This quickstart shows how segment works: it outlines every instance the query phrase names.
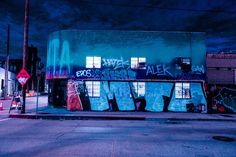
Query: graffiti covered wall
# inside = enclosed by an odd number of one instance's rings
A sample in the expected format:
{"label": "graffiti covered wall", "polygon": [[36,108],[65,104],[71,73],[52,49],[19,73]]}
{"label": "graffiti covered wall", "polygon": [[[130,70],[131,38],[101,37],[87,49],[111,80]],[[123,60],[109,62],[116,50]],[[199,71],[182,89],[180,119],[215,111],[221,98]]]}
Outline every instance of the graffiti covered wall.
{"label": "graffiti covered wall", "polygon": [[[186,112],[199,112],[206,113],[207,111],[205,95],[204,94],[201,83],[191,83],[191,99],[177,99],[175,96],[175,83],[169,82],[145,82],[145,95],[139,97],[135,90],[132,86],[133,82],[121,81],[100,81],[99,88],[99,96],[89,96],[88,91],[88,87],[86,87],[86,81],[82,81],[68,80],[67,97],[67,110],[81,110],[104,111],[144,111],[161,112],[165,111]],[[188,106],[189,103],[193,106]]]}
{"label": "graffiti covered wall", "polygon": [[[191,112],[206,112],[206,103],[200,80],[205,80],[205,52],[204,33],[178,32],[134,31],[110,31],[102,30],[98,31],[76,30],[65,30],[52,33],[49,37],[48,44],[46,77],[50,80],[68,80],[67,89],[67,110],[108,111],[151,111],[155,112],[168,111]],[[190,82],[197,79],[198,83],[190,83],[189,93],[191,93],[190,97],[186,99],[176,97],[176,81],[182,81],[187,80]],[[178,88],[180,94],[184,94],[182,89]]]}
{"label": "graffiti covered wall", "polygon": [[[49,37],[48,43],[47,60],[47,68],[46,73],[47,79],[64,78],[95,78],[103,80],[126,79],[187,79],[202,78],[201,75],[205,73],[205,52],[204,33],[178,32],[134,31],[112,31],[102,30],[98,31],[74,30],[65,30],[52,33]],[[177,67],[176,57],[191,58],[192,72],[184,72]],[[131,57],[146,57],[146,69],[138,70],[136,71],[132,70],[130,61]],[[86,56],[97,56],[101,57],[101,68],[97,69],[90,68],[86,68]]]}
{"label": "graffiti covered wall", "polygon": [[198,83],[191,83],[190,86],[191,86],[190,90],[191,98],[187,99],[182,99],[176,98],[176,92],[173,92],[173,95],[170,102],[169,107],[168,109],[171,111],[189,112],[198,112],[207,113],[207,103],[206,99],[202,86],[202,84]]}
{"label": "graffiti covered wall", "polygon": [[236,113],[236,85],[209,85],[208,88],[207,92],[208,98],[209,103],[211,112],[216,113]]}

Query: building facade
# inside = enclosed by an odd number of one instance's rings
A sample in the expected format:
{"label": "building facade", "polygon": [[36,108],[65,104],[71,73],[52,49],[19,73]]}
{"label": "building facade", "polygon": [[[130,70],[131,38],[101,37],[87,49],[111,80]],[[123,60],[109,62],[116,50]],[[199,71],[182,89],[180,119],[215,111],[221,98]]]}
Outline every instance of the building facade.
{"label": "building facade", "polygon": [[[16,85],[15,77],[16,77],[15,73],[13,73],[9,71],[8,72],[8,87],[7,91],[8,95],[13,95],[14,91],[15,91]],[[5,69],[4,69],[0,67],[0,97],[4,97],[5,79]]]}
{"label": "building facade", "polygon": [[209,104],[211,107],[211,112],[231,113],[235,113],[236,111],[236,54],[222,53],[218,54],[208,54],[206,60],[207,75],[208,89],[208,96]]}
{"label": "building facade", "polygon": [[[39,92],[43,92],[45,87],[45,72],[42,71],[40,75],[40,76],[38,76],[38,64],[41,59],[40,58],[38,55],[38,51],[37,48],[31,45],[28,49],[26,60],[27,65],[26,69],[30,76],[31,76],[29,80],[27,82],[25,86],[26,86],[27,96],[31,96],[30,93],[34,93],[31,95],[35,95],[35,93],[37,89],[37,79],[40,77],[39,86]],[[10,59],[9,62],[9,71],[16,74],[17,75],[20,71],[22,68],[23,60],[21,59]],[[5,68],[5,63],[6,65],[5,59],[6,58],[0,58],[0,67]],[[16,80],[16,91],[20,91],[21,89],[21,85]]]}
{"label": "building facade", "polygon": [[180,32],[130,31],[106,31],[108,30],[92,31],[65,30],[52,33],[49,37],[48,44],[48,50],[46,76],[49,81],[49,103],[57,107],[65,106],[69,110],[115,111],[146,111],[161,112],[165,111],[186,112],[207,112],[207,104],[204,91],[205,69],[205,54],[206,50],[204,40],[204,33]]}

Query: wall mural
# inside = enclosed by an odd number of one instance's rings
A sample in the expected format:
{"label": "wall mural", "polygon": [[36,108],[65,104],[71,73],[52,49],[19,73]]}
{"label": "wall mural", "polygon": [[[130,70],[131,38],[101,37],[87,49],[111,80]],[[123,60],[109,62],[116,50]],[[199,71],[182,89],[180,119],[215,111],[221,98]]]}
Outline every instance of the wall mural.
{"label": "wall mural", "polygon": [[[191,87],[190,90],[191,98],[189,99],[180,99],[175,97],[175,92],[172,93],[173,94],[171,98],[170,103],[168,107],[169,112],[170,111],[185,112],[196,112],[207,113],[207,104],[206,99],[203,88],[201,83],[191,83],[190,86]],[[175,91],[175,89],[173,90]]]}
{"label": "wall mural", "polygon": [[208,96],[209,104],[211,104],[211,109],[214,114],[214,112],[221,113],[236,113],[236,86],[234,85],[222,86],[224,85],[209,85],[208,90]]}
{"label": "wall mural", "polygon": [[74,80],[68,80],[67,93],[67,110],[81,110],[104,111],[141,111],[164,112],[168,111],[187,112],[200,112],[205,113],[207,112],[206,101],[202,87],[201,83],[191,83],[191,99],[179,99],[175,98],[174,83],[170,82],[146,82],[145,89],[145,96],[137,96],[137,94],[132,86],[132,82],[122,81],[100,81],[100,97],[92,97],[88,96],[87,92],[86,81]]}
{"label": "wall mural", "polygon": [[146,90],[147,94],[145,94],[146,106],[145,110],[150,111],[159,111],[157,112],[167,111],[167,109],[166,109],[169,104],[170,103],[166,103],[166,100],[171,98],[171,92],[174,85],[174,83],[165,83],[159,82],[161,83],[151,82],[147,82],[146,85]]}
{"label": "wall mural", "polygon": [[80,97],[80,93],[84,92],[85,90],[83,86],[83,82],[81,81],[77,81],[69,80],[67,86],[67,109],[70,110],[83,110],[82,102],[81,101]]}
{"label": "wall mural", "polygon": [[[147,64],[146,69],[132,69],[131,70],[129,61],[121,62],[121,60],[118,61],[114,59],[108,63],[108,59],[103,59],[102,64],[102,65],[106,65],[98,69],[96,68],[75,68],[81,70],[75,70],[74,74],[72,78],[84,79],[88,79],[109,80],[129,80],[150,79],[158,79],[173,80],[173,79],[180,80],[204,80],[205,78],[205,72],[203,66],[192,66],[193,70],[188,72],[183,72],[180,70],[176,70],[172,67],[169,65],[162,64],[154,65],[148,65]],[[105,62],[103,61],[106,60]]]}
{"label": "wall mural", "polygon": [[[159,112],[163,111],[206,112],[204,93],[200,83],[191,83],[191,99],[179,99],[175,98],[175,84],[173,80],[205,80],[205,54],[206,50],[204,41],[205,37],[205,33],[177,32],[120,31],[108,31],[104,30],[96,31],[88,31],[66,30],[52,33],[49,37],[48,43],[46,75],[47,79],[55,79],[68,81],[67,88],[67,110],[73,110],[114,111],[150,111]],[[100,82],[100,97],[95,97],[88,96],[88,88],[85,82],[90,80],[96,80]],[[86,68],[86,56],[94,56],[101,57],[101,68]],[[139,96],[131,81],[145,81],[145,96]],[[132,69],[130,61],[131,57],[145,57],[148,63],[141,63],[135,66],[140,66],[140,69]],[[166,82],[149,82],[151,81],[166,80]],[[225,98],[223,102],[228,103]],[[179,58],[177,63],[175,58]],[[191,62],[187,60],[191,58]]]}

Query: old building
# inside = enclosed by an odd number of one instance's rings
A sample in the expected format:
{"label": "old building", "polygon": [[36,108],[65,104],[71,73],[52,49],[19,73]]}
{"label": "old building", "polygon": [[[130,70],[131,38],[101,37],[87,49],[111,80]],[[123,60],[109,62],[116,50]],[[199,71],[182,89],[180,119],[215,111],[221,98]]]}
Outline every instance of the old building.
{"label": "old building", "polygon": [[[29,91],[32,91],[32,94],[34,90],[35,92],[37,87],[37,83],[38,73],[37,75],[38,70],[37,67],[40,60],[41,60],[39,56],[38,57],[38,52],[37,48],[31,45],[32,46],[28,47],[27,60],[26,58],[27,66],[27,71],[31,77],[28,81],[26,85],[26,89],[27,93],[29,93]],[[22,59],[10,59],[9,62],[9,71],[14,73],[17,75],[20,71],[22,69],[22,65],[23,63]],[[41,70],[40,80],[39,91],[42,92],[44,91],[45,81],[45,73]],[[0,67],[5,68],[5,58],[0,58]],[[21,85],[16,81],[16,90],[21,90]],[[42,68],[44,67],[40,67]],[[28,95],[30,94],[26,94]]]}
{"label": "old building", "polygon": [[228,112],[233,113],[231,112],[236,112],[236,54],[226,53],[220,53],[216,54],[208,54],[206,60],[207,74],[208,90],[209,96],[208,94],[209,105],[211,105],[212,112],[221,112],[225,113]]}
{"label": "old building", "polygon": [[208,54],[206,60],[207,73],[208,83],[211,84],[236,84],[236,54],[221,53],[219,54]]}
{"label": "old building", "polygon": [[48,50],[46,76],[49,81],[49,104],[59,107],[65,107],[69,110],[116,111],[148,111],[161,112],[165,111],[186,112],[207,112],[206,99],[203,87],[205,78],[205,55],[206,50],[204,40],[204,33],[182,32],[167,32],[145,31],[108,31],[104,30],[96,31],[91,31],[65,30],[52,33],[49,37],[48,44]]}
{"label": "old building", "polygon": [[[13,73],[9,71],[8,74],[8,87],[7,91],[8,95],[13,95],[13,93],[15,90],[16,84],[15,77],[16,77],[15,73]],[[4,69],[0,67],[0,97],[4,97],[3,93],[4,95],[5,81],[5,69]]]}

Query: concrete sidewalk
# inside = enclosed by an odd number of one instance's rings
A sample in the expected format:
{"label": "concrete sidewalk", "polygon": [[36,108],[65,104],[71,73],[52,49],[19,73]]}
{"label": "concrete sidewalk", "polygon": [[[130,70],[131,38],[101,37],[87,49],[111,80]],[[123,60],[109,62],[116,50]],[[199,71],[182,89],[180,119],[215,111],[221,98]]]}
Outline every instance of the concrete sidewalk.
{"label": "concrete sidewalk", "polygon": [[89,112],[85,112],[81,111],[82,112],[74,112],[66,114],[58,113],[42,113],[40,112],[36,114],[37,113],[27,113],[23,114],[17,113],[13,113],[9,114],[10,119],[11,118],[17,118],[38,119],[48,119],[61,120],[65,119],[70,120],[140,120],[159,121],[163,120],[178,121],[229,121],[236,122],[236,115],[228,114],[209,114],[187,113],[154,113],[144,112],[140,113],[136,112],[137,113],[123,112],[92,112],[94,111]]}
{"label": "concrete sidewalk", "polygon": [[94,111],[69,111],[65,109],[67,108],[60,108],[46,107],[48,108],[43,108],[36,113],[35,110],[24,114],[11,112],[11,114],[9,114],[9,117],[14,118],[19,118],[40,119],[56,119],[54,120],[62,119],[77,120],[75,119],[82,120],[140,120],[159,121],[163,120],[178,121],[231,121],[236,122],[236,114],[214,114],[192,113],[187,113],[165,112],[110,112],[106,111],[102,112]]}
{"label": "concrete sidewalk", "polygon": [[17,110],[11,110],[9,115],[9,111],[11,100],[4,100],[4,109],[0,111],[0,115],[9,116],[7,117],[16,118],[41,119],[56,119],[54,120],[63,119],[68,119],[73,120],[71,119],[88,120],[144,120],[155,121],[159,120],[159,121],[163,120],[178,121],[231,121],[236,122],[236,114],[213,114],[193,113],[189,113],[167,112],[115,112],[105,111],[101,112],[97,111],[69,111],[65,108],[55,108],[47,105],[47,95],[39,97],[38,113],[36,113],[36,97],[26,98],[26,113],[22,114]]}

